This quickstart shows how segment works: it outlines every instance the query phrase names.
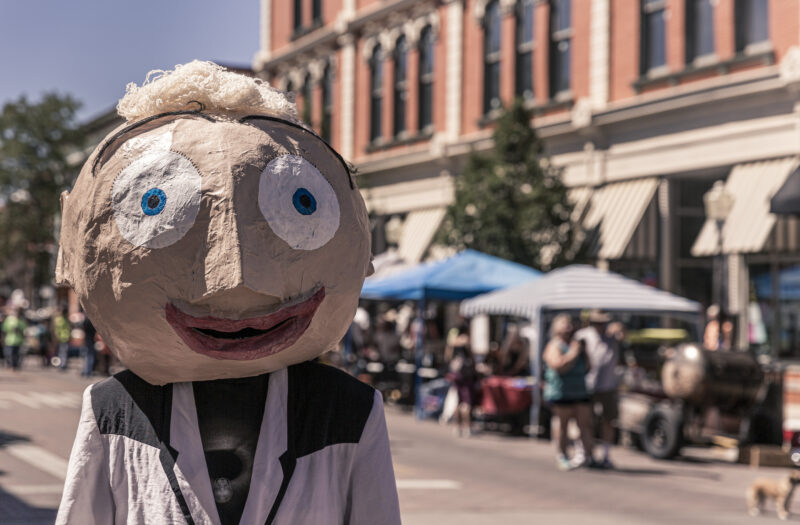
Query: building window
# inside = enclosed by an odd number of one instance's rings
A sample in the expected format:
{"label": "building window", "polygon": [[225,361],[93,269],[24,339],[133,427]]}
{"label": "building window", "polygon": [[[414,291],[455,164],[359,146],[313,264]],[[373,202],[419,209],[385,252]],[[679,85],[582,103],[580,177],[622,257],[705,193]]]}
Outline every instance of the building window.
{"label": "building window", "polygon": [[687,64],[691,64],[696,58],[713,54],[714,50],[713,7],[712,0],[687,0],[686,5],[686,60]]}
{"label": "building window", "polygon": [[533,36],[534,26],[534,0],[524,0],[517,4],[516,23],[516,49],[515,72],[515,95],[529,100],[533,98],[533,86],[532,82],[533,72],[533,52],[534,40]]}
{"label": "building window", "polygon": [[322,25],[322,0],[312,0],[312,25]]}
{"label": "building window", "polygon": [[312,110],[313,88],[313,83],[310,75],[306,75],[304,83],[302,87],[303,104],[302,107],[302,120],[309,125],[313,125],[312,120]]}
{"label": "building window", "polygon": [[299,32],[303,25],[302,18],[302,8],[303,0],[294,0],[294,4],[293,15],[294,17],[293,22],[293,26],[295,33]]}
{"label": "building window", "polygon": [[332,64],[328,61],[323,72],[322,87],[322,111],[321,136],[326,142],[330,142],[331,138],[332,115],[333,101],[333,69]]}
{"label": "building window", "polygon": [[553,99],[560,93],[570,92],[571,47],[571,38],[572,34],[571,21],[571,0],[552,0],[550,16],[550,50],[549,57],[550,95]]}
{"label": "building window", "polygon": [[769,37],[768,30],[768,0],[736,0],[735,6],[736,38],[736,47],[737,51],[744,51],[749,45],[767,41]]}
{"label": "building window", "polygon": [[645,74],[654,69],[665,66],[666,62],[665,43],[666,45],[665,20],[665,14],[666,0],[642,0],[641,46],[641,73]]}
{"label": "building window", "polygon": [[426,26],[421,32],[419,44],[419,129],[423,131],[432,126],[434,63],[434,41],[432,27]]}
{"label": "building window", "polygon": [[383,53],[380,45],[376,45],[370,61],[370,141],[376,141],[382,136],[382,119],[381,119],[383,67]]}
{"label": "building window", "polygon": [[407,61],[408,51],[407,42],[405,36],[400,36],[396,42],[394,52],[394,96],[393,103],[394,107],[393,122],[393,131],[395,136],[402,134],[406,129],[406,118],[407,96],[408,92],[407,83]]}
{"label": "building window", "polygon": [[501,21],[499,1],[493,0],[486,7],[484,18],[484,94],[483,108],[485,114],[495,109],[501,106],[500,96],[500,71],[501,49]]}

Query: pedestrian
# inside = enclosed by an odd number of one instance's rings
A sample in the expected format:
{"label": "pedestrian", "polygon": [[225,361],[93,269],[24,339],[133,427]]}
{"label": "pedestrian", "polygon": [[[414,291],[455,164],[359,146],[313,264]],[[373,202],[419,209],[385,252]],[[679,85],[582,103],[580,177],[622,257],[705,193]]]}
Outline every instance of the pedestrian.
{"label": "pedestrian", "polygon": [[50,324],[49,319],[45,318],[40,318],[37,322],[37,333],[38,345],[42,360],[42,367],[45,368],[51,365],[52,351],[52,336],[49,324]]}
{"label": "pedestrian", "polygon": [[619,328],[615,326],[610,335],[606,330],[606,326],[611,320],[608,314],[599,310],[592,310],[588,317],[588,326],[577,331],[574,338],[584,345],[591,369],[586,376],[586,385],[591,395],[593,412],[599,416],[601,445],[603,457],[599,465],[603,468],[613,468],[613,464],[610,458],[610,446],[615,440],[615,434],[614,423],[618,416],[618,396],[619,376],[617,372],[617,368],[619,361],[619,344],[618,340]]}
{"label": "pedestrian", "polygon": [[400,525],[400,511],[381,394],[347,374],[313,360],[337,344],[351,323],[365,276],[371,271],[368,212],[348,166],[335,150],[299,121],[293,99],[263,83],[208,62],[193,61],[129,90],[118,106],[127,123],[111,133],[91,155],[63,203],[57,277],[59,285],[71,285],[99,333],[127,369],[86,389],[56,522],[60,525],[99,523],[290,523],[294,525],[329,523]]}
{"label": "pedestrian", "polygon": [[4,348],[4,356],[6,361],[6,365],[14,371],[19,371],[21,364],[21,358],[20,354],[22,345],[24,340],[24,333],[27,327],[23,314],[23,309],[19,306],[14,306],[9,314],[2,323],[2,328]]}
{"label": "pedestrian", "polygon": [[85,377],[91,377],[94,371],[96,359],[96,346],[95,344],[96,330],[88,316],[84,314],[83,328],[84,334],[85,355],[84,368],[82,374]]}
{"label": "pedestrian", "polygon": [[455,414],[457,426],[456,432],[458,436],[471,437],[471,414],[474,403],[474,397],[477,381],[475,363],[470,344],[469,325],[466,320],[462,320],[458,327],[453,328],[448,335],[447,344],[445,350],[445,360],[449,370],[447,378],[456,390],[458,398],[458,404]]}
{"label": "pedestrian", "polygon": [[[579,466],[594,466],[593,455],[593,438],[591,420],[590,398],[585,377],[590,368],[584,345],[572,339],[574,330],[571,318],[568,314],[559,314],[553,320],[551,326],[551,338],[544,350],[543,358],[545,365],[545,383],[543,395],[545,401],[550,404],[553,413],[557,421],[557,467],[562,470],[570,470]],[[570,460],[568,452],[568,426],[570,421],[575,421],[579,430],[584,453],[575,453]]]}
{"label": "pedestrian", "polygon": [[99,371],[101,375],[107,377],[111,375],[111,365],[113,357],[110,350],[100,335],[97,333],[95,346],[98,355]]}
{"label": "pedestrian", "polygon": [[528,375],[529,371],[529,351],[527,343],[522,337],[520,327],[515,324],[509,325],[507,334],[500,348],[498,368],[494,373],[497,375],[514,377]]}
{"label": "pedestrian", "polygon": [[732,347],[733,325],[730,321],[726,320],[722,323],[722,331],[720,334],[720,308],[716,303],[707,308],[706,315],[708,320],[704,332],[704,345],[706,349],[714,351],[719,350],[730,350]]}
{"label": "pedestrian", "polygon": [[397,335],[395,326],[393,322],[386,318],[382,318],[378,321],[376,333],[372,336],[377,350],[380,355],[381,362],[385,365],[393,365],[399,360],[401,348],[400,341],[400,337]]}
{"label": "pedestrian", "polygon": [[65,371],[68,365],[69,351],[69,343],[71,336],[71,327],[68,318],[68,308],[64,305],[58,314],[53,318],[53,330],[57,344],[57,353],[59,360],[59,366],[60,370]]}

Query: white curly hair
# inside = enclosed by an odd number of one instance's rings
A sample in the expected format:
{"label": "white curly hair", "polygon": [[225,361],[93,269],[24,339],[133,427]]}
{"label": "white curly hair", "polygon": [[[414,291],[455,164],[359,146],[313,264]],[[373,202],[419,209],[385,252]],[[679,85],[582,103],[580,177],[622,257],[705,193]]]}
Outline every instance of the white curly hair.
{"label": "white curly hair", "polygon": [[173,71],[154,70],[149,72],[141,87],[132,82],[127,85],[125,95],[117,105],[117,111],[128,123],[162,113],[195,109],[202,105],[204,112],[217,115],[232,117],[249,114],[260,114],[278,117],[300,124],[293,94],[277,90],[262,80],[230,71],[212,62],[195,60],[186,64],[176,65]]}

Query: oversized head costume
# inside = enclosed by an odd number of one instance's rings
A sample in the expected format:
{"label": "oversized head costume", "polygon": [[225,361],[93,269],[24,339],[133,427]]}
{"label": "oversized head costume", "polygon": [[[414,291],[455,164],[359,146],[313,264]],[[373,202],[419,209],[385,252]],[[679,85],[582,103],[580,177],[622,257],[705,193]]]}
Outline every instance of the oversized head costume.
{"label": "oversized head costume", "polygon": [[129,370],[87,389],[58,523],[399,523],[396,495],[381,400],[372,389],[331,368],[309,362],[341,339],[353,318],[363,280],[371,268],[367,211],[348,167],[339,154],[300,121],[291,98],[261,82],[197,60],[128,89],[117,110],[128,121],[103,140],[86,162],[71,192],[62,196],[62,231],[56,279],[71,285],[104,341]]}

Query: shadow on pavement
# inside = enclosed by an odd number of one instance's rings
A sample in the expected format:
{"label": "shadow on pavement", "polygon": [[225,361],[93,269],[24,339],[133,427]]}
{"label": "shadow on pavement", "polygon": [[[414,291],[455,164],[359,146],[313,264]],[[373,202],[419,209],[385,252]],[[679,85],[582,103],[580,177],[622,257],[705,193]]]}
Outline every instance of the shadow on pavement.
{"label": "shadow on pavement", "polygon": [[604,472],[611,474],[618,474],[636,476],[663,476],[665,475],[676,478],[686,477],[687,478],[704,479],[714,481],[722,479],[719,473],[696,470],[674,470],[670,471],[662,469],[646,468],[622,468],[618,467]]}
{"label": "shadow on pavement", "polygon": [[610,474],[636,475],[649,476],[657,476],[670,475],[671,473],[665,470],[658,469],[636,468],[618,468],[611,469],[607,471]]}
{"label": "shadow on pavement", "polygon": [[13,443],[24,442],[29,442],[30,438],[29,437],[16,434],[6,431],[0,429],[0,447],[2,447]]}
{"label": "shadow on pavement", "polygon": [[51,508],[40,508],[32,506],[0,487],[0,522],[4,525],[50,525],[55,521],[57,509]]}

